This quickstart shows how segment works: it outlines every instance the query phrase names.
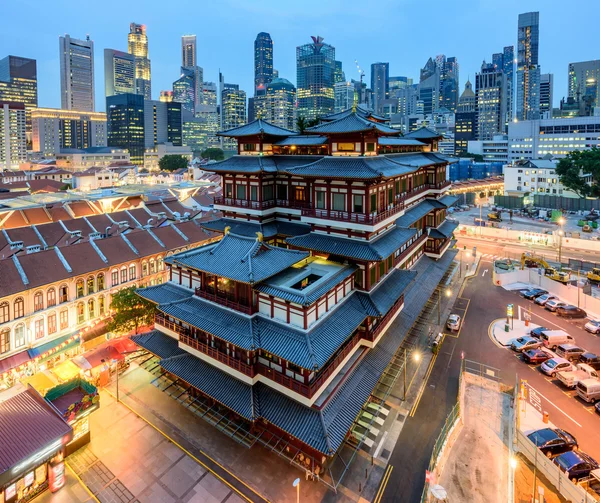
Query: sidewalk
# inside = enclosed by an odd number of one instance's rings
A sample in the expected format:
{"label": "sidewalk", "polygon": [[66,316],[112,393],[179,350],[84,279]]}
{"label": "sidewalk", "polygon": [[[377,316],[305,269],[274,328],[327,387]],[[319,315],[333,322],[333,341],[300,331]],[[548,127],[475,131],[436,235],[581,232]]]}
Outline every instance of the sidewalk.
{"label": "sidewalk", "polygon": [[509,347],[512,340],[520,337],[529,335],[530,331],[541,326],[530,322],[528,326],[526,326],[524,321],[517,319],[510,320],[509,325],[509,331],[505,331],[506,321],[506,317],[493,321],[489,328],[489,333],[492,339],[502,346],[505,347]]}

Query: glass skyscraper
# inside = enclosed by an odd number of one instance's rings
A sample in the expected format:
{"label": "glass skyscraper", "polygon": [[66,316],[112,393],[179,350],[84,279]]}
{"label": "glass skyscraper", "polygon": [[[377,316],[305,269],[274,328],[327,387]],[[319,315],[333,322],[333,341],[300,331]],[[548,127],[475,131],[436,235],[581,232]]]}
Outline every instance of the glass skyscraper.
{"label": "glass skyscraper", "polygon": [[148,39],[146,33],[146,26],[134,23],[130,23],[130,32],[128,36],[128,52],[135,57],[135,67],[136,93],[144,96],[145,99],[151,99],[151,64],[148,55]]}
{"label": "glass skyscraper", "polygon": [[264,101],[265,114],[263,118],[276,126],[291,130],[295,130],[295,112],[296,90],[292,83],[288,79],[277,78],[267,85],[266,93]]}
{"label": "glass skyscraper", "polygon": [[182,38],[182,67],[193,67],[197,65],[197,50],[196,35],[183,35]]}
{"label": "glass skyscraper", "polygon": [[262,89],[264,91],[266,87],[273,79],[273,43],[269,33],[261,32],[257,36],[254,43],[254,72],[255,96],[258,89]]}
{"label": "glass skyscraper", "polygon": [[8,56],[0,61],[0,101],[8,102],[21,103],[25,105],[28,141],[30,144],[31,138],[31,110],[38,107],[37,76],[37,69],[36,60],[32,59],[15,56]]}
{"label": "glass skyscraper", "polygon": [[128,53],[111,49],[104,49],[105,97],[121,94],[136,94],[135,66],[135,57]]}
{"label": "glass skyscraper", "polygon": [[323,38],[318,36],[312,36],[314,42],[296,47],[297,65],[297,95],[298,103],[297,116],[312,119],[333,113],[335,104],[334,85],[336,69],[335,56],[335,48],[330,45],[323,43]]}
{"label": "glass skyscraper", "polygon": [[67,34],[63,37],[59,37],[59,43],[61,98],[61,109],[69,110],[94,112],[94,45],[89,36],[84,40],[73,39]]}
{"label": "glass skyscraper", "polygon": [[119,94],[121,95],[110,96],[106,98],[107,128],[107,143],[109,147],[117,147],[129,150],[131,163],[142,166],[144,161],[145,140],[144,133],[144,96],[137,94]]}
{"label": "glass skyscraper", "polygon": [[387,98],[389,91],[389,63],[373,63],[371,66],[371,89],[373,93],[373,102],[375,113],[382,113],[383,101]]}
{"label": "glass skyscraper", "polygon": [[540,112],[540,102],[539,87],[540,83],[539,50],[539,11],[520,14],[518,20],[517,72],[516,95],[516,116],[518,120],[534,120],[539,118]]}

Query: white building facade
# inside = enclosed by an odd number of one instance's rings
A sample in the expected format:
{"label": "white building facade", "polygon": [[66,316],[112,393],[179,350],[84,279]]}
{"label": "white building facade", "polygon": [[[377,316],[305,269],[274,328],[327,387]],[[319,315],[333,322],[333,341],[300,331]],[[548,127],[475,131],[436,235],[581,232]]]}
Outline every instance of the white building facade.
{"label": "white building facade", "polygon": [[18,169],[21,163],[26,161],[27,155],[26,130],[26,118],[25,105],[18,103],[0,102],[0,170],[11,169]]}
{"label": "white building facade", "polygon": [[504,167],[504,186],[506,195],[521,196],[526,194],[535,195],[549,195],[576,198],[581,197],[573,192],[568,190],[560,183],[559,178],[555,171],[557,163],[557,160],[538,159],[534,160],[519,161],[512,165],[508,165]]}
{"label": "white building facade", "polygon": [[507,135],[494,135],[493,140],[478,140],[468,141],[468,154],[474,154],[483,156],[483,160],[486,162],[499,162],[508,163],[508,139]]}

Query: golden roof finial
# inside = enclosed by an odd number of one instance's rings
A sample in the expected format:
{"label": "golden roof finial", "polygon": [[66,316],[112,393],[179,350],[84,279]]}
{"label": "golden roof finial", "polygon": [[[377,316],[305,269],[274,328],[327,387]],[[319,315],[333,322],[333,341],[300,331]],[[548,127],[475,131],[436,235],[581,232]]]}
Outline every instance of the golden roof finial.
{"label": "golden roof finial", "polygon": [[231,227],[230,226],[226,226],[224,229],[224,233],[225,235],[229,235]]}
{"label": "golden roof finial", "polygon": [[263,233],[259,232],[256,232],[257,237],[257,241],[259,242],[263,242]]}
{"label": "golden roof finial", "polygon": [[356,113],[357,107],[356,100],[354,100],[352,107],[352,113]]}

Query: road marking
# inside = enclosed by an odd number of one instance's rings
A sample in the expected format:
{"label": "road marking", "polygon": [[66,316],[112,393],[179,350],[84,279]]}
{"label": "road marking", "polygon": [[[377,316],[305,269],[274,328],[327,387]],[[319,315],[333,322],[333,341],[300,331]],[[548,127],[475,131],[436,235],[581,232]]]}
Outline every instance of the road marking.
{"label": "road marking", "polygon": [[560,412],[574,423],[581,428],[583,426],[570,416],[563,411],[549,399],[546,397],[536,389],[535,388],[535,392],[543,398]]}
{"label": "road marking", "polygon": [[[436,353],[433,357],[430,363],[427,371],[424,377],[424,381],[418,394],[415,402],[410,412],[409,416],[414,417],[418,406],[423,395],[429,378],[436,360],[439,353]],[[414,380],[414,375],[413,378]],[[412,379],[411,382],[412,384]]]}
{"label": "road marking", "polygon": [[498,347],[502,349],[507,349],[510,347],[508,346],[504,346],[498,341],[496,339],[493,334],[493,329],[494,325],[500,321],[504,321],[504,318],[498,318],[500,319],[493,320],[490,324],[488,328],[488,336],[493,343]]}
{"label": "road marking", "polygon": [[379,488],[373,501],[373,503],[380,503],[391,474],[393,467],[392,465],[388,465],[385,472],[381,482]]}
{"label": "road marking", "polygon": [[100,500],[94,495],[90,489],[83,481],[79,476],[72,468],[69,463],[65,460],[64,462],[65,466],[69,469],[76,479],[82,486],[85,490],[91,497],[96,503],[100,503]]}
{"label": "road marking", "polygon": [[486,275],[485,274],[488,272],[488,269],[485,269],[482,274],[482,277]]}
{"label": "road marking", "polygon": [[[141,419],[161,434],[213,475],[234,491],[245,500],[252,503],[252,500],[247,497],[231,484],[214,471],[193,454],[172,438],[151,422],[128,405],[122,401],[118,401],[118,403],[124,406]],[[245,487],[251,491],[264,501],[269,501],[267,498],[261,495],[251,487],[244,482],[211,457],[199,449],[200,452],[237,481],[241,483]],[[104,387],[104,391],[116,400],[116,396]]]}

